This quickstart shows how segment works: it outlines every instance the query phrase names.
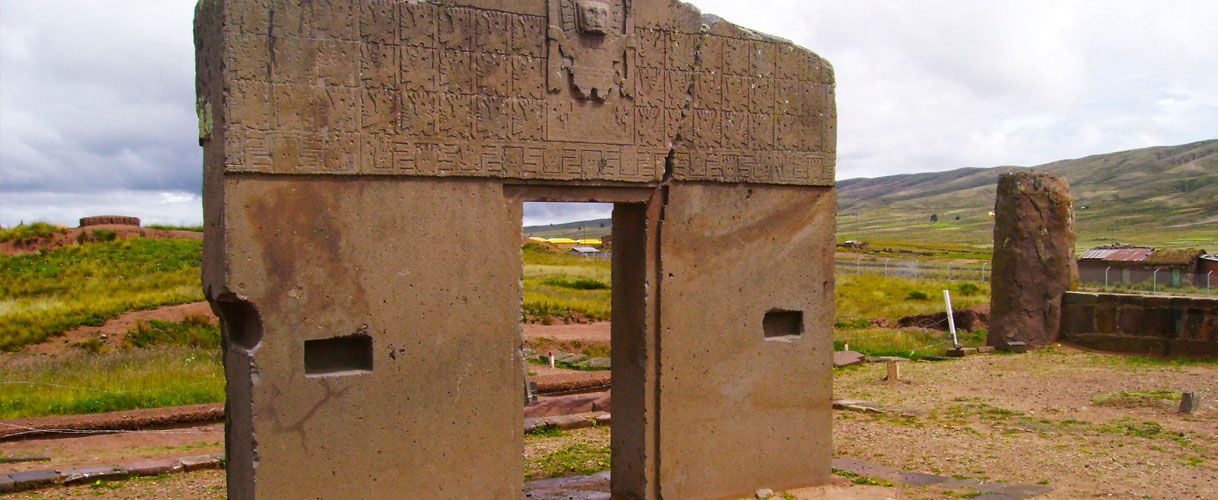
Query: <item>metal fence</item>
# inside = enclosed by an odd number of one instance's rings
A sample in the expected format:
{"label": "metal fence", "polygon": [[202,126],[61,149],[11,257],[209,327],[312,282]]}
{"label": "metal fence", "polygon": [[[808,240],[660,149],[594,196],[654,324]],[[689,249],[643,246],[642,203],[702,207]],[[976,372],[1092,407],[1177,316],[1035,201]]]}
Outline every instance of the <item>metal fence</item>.
{"label": "metal fence", "polygon": [[844,259],[840,258],[836,260],[836,275],[872,275],[898,277],[910,279],[928,279],[958,281],[989,282],[990,270],[989,263],[973,264],[966,265],[930,262],[908,259],[878,258],[861,257],[853,259]]}
{"label": "metal fence", "polygon": [[1186,273],[1170,269],[1151,270],[1141,269],[1113,269],[1107,272],[1085,272],[1080,275],[1080,288],[1088,290],[1121,293],[1165,293],[1195,295],[1218,295],[1218,273],[1212,272],[1203,274],[1197,273]]}
{"label": "metal fence", "polygon": [[[1117,293],[1164,293],[1194,295],[1218,295],[1218,271],[1204,274],[1179,272],[1168,269],[1157,272],[1153,270],[1114,270],[1108,273],[1083,272],[1080,276],[1080,289],[1088,291],[1101,291]],[[963,265],[931,262],[908,259],[876,258],[863,257],[854,259],[842,258],[836,259],[836,275],[869,275],[899,277],[910,279],[928,279],[958,281],[990,282],[991,270],[989,263]]]}

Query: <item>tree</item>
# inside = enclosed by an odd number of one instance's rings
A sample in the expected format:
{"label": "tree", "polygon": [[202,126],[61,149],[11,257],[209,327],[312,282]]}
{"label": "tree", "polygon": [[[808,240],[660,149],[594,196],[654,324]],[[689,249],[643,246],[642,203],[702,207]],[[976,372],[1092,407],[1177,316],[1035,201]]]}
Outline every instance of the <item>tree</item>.
{"label": "tree", "polygon": [[938,214],[932,214],[930,218],[931,222],[933,223],[937,223],[939,219],[937,215]]}

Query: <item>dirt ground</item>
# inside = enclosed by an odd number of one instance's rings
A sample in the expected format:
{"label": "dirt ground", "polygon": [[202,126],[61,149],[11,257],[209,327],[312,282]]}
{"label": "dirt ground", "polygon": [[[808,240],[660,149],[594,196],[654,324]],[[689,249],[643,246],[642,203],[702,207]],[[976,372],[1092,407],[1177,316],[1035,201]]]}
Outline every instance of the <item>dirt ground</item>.
{"label": "dirt ground", "polygon": [[[907,470],[964,478],[1047,485],[1055,489],[1040,499],[1106,498],[1218,499],[1218,364],[1182,365],[1140,362],[1129,357],[1096,353],[1060,346],[1021,355],[985,355],[945,362],[901,363],[901,381],[885,382],[883,364],[867,364],[840,370],[835,374],[835,397],[879,403],[892,412],[880,414],[834,411],[835,458],[855,458]],[[196,434],[130,434],[0,444],[0,455],[47,454],[54,459],[50,466],[122,463],[137,459],[219,453],[223,428],[209,425]],[[95,498],[100,491],[107,498],[223,498],[223,476],[215,471],[93,487],[58,488],[12,498]],[[918,486],[862,487],[838,476],[833,487],[789,492],[796,498],[948,498],[942,491]],[[576,431],[554,441],[542,441],[539,450],[560,448],[565,438],[607,443],[607,431]],[[1193,415],[1178,414],[1178,395],[1182,390],[1201,394],[1201,410]],[[0,465],[2,472],[49,467],[44,463]],[[1133,397],[1137,394],[1167,394],[1162,399]]]}
{"label": "dirt ground", "polygon": [[[1218,365],[1188,366],[1134,363],[1124,356],[1091,353],[1061,346],[1021,355],[988,355],[941,363],[902,363],[901,382],[882,382],[885,368],[878,363],[840,371],[835,379],[835,397],[870,401],[894,408],[913,410],[910,416],[835,412],[834,435],[835,456],[857,458],[913,471],[1052,486],[1056,490],[1040,498],[1161,498],[1184,499],[1218,498],[1218,370]],[[1202,411],[1190,416],[1178,414],[1178,400],[1140,401],[1115,398],[1098,405],[1093,398],[1143,391],[1189,391],[1202,393]]]}
{"label": "dirt ground", "polygon": [[31,470],[120,465],[146,460],[169,459],[195,455],[215,455],[224,453],[224,424],[214,424],[183,428],[148,432],[90,435],[83,437],[36,439],[0,443],[0,456],[39,456],[50,457],[50,461],[0,464],[0,473],[17,472]]}

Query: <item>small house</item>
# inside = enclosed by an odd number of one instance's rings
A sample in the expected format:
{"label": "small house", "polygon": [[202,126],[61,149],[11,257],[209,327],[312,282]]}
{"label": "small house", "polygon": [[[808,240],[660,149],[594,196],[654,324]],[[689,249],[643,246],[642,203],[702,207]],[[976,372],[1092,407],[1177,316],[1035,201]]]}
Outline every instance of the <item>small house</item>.
{"label": "small house", "polygon": [[601,252],[597,249],[592,247],[584,246],[577,246],[571,249],[569,253],[580,256],[585,257],[598,257]]}
{"label": "small house", "polygon": [[1095,248],[1085,252],[1077,258],[1080,281],[1094,283],[1120,284],[1127,285],[1145,282],[1156,282],[1163,286],[1177,287],[1188,284],[1195,285],[1195,275],[1199,273],[1204,250],[1196,249],[1160,249],[1120,245]]}

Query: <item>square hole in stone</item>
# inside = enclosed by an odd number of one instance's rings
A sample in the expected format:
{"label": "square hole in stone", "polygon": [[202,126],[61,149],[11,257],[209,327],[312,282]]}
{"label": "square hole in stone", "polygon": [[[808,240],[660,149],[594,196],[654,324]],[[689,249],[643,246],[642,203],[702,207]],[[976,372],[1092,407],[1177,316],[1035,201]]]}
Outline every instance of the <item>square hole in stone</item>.
{"label": "square hole in stone", "polygon": [[771,310],[765,314],[763,321],[763,327],[765,338],[785,337],[800,336],[803,332],[803,326],[802,311]]}
{"label": "square hole in stone", "polygon": [[347,375],[372,372],[373,358],[372,338],[364,334],[356,334],[347,336],[305,341],[305,372],[307,376]]}

